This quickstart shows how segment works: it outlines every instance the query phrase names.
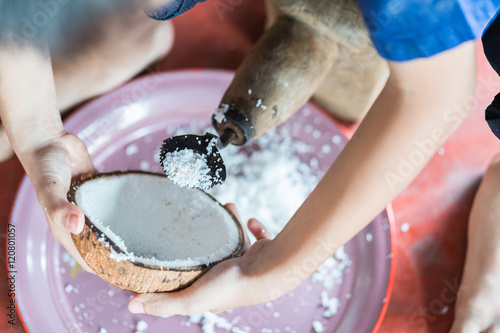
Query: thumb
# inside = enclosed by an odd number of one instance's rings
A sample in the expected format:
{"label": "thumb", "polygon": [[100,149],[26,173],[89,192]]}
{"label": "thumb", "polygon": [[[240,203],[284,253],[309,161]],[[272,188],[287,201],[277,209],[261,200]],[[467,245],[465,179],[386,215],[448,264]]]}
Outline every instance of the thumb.
{"label": "thumb", "polygon": [[39,202],[44,208],[46,214],[53,227],[55,226],[66,230],[74,234],[79,234],[84,229],[85,218],[83,213],[79,207],[68,202],[65,195],[60,193],[56,194],[53,193],[49,196],[45,196],[46,198]]}
{"label": "thumb", "polygon": [[143,313],[156,316],[166,316],[179,314],[186,315],[195,315],[206,311],[205,307],[208,307],[206,299],[214,302],[213,297],[206,298],[202,298],[199,292],[192,286],[179,291],[163,293],[143,294],[137,295],[130,300],[128,307],[129,311],[133,313]]}
{"label": "thumb", "polygon": [[262,223],[255,219],[250,219],[247,224],[249,229],[256,238],[258,240],[268,239],[272,239],[273,235],[266,229],[265,228]]}
{"label": "thumb", "polygon": [[67,151],[62,145],[55,144],[51,144],[38,150],[33,160],[36,162],[35,167],[31,167],[29,175],[36,192],[38,200],[49,220],[52,224],[51,227],[58,227],[69,231],[75,234],[79,233],[83,230],[84,222],[84,215],[80,208],[68,202],[67,195],[71,180],[71,173],[70,158]]}

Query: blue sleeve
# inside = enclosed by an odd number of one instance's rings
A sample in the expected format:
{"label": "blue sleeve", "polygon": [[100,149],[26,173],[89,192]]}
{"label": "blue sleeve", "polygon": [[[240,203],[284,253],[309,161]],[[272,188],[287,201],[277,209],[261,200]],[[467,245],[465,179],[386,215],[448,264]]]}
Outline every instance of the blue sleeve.
{"label": "blue sleeve", "polygon": [[380,0],[358,0],[358,4],[362,13],[374,45],[382,57],[388,60],[397,61],[405,61],[423,57],[428,57],[459,45],[464,42],[475,39],[479,36],[489,21],[495,14],[500,4],[500,0]]}
{"label": "blue sleeve", "polygon": [[193,8],[197,3],[201,2],[205,2],[207,0],[172,0],[171,2],[161,8],[153,10],[146,12],[147,15],[153,19],[162,21],[171,19],[182,14],[187,11]]}

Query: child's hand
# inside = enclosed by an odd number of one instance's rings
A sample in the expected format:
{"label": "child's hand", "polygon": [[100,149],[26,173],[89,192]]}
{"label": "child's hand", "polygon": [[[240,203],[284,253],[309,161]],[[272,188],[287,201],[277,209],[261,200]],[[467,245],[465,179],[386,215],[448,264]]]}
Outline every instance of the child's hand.
{"label": "child's hand", "polygon": [[[177,292],[139,295],[133,298],[129,304],[129,310],[134,313],[144,313],[158,316],[180,314],[189,315],[198,314],[208,311],[216,313],[237,307],[261,303],[279,296],[270,292],[267,284],[263,282],[261,276],[255,275],[252,269],[253,263],[261,259],[261,253],[270,241],[271,235],[256,219],[250,219],[247,226],[258,240],[249,248],[248,239],[246,239],[245,252],[241,257],[224,261],[210,270],[188,288]],[[228,203],[227,207],[240,219],[234,205]]]}
{"label": "child's hand", "polygon": [[76,135],[65,133],[52,139],[45,144],[24,153],[26,157],[24,166],[35,189],[39,203],[43,207],[50,231],[56,240],[60,242],[84,270],[92,272],[88,266],[81,257],[71,239],[70,232],[77,234],[82,231],[84,224],[84,215],[79,207],[68,202],[67,195],[72,179],[95,171],[92,161],[85,145]]}
{"label": "child's hand", "polygon": [[11,146],[22,164],[36,192],[38,200],[44,210],[52,234],[69,252],[85,270],[91,271],[78,254],[70,236],[70,232],[79,233],[83,229],[84,215],[78,207],[68,202],[67,195],[72,178],[95,171],[90,156],[84,143],[76,136],[65,132],[57,104],[55,85],[51,59],[48,47],[2,43],[0,47],[0,116]]}

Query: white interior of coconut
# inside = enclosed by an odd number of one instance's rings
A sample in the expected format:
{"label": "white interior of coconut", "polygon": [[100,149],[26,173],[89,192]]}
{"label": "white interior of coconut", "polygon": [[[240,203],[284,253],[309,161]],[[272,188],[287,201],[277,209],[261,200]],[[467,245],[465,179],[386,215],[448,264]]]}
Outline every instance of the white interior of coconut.
{"label": "white interior of coconut", "polygon": [[199,190],[182,188],[174,184],[166,178],[153,175],[133,173],[101,177],[86,182],[77,189],[75,196],[76,203],[95,226],[106,234],[124,253],[118,253],[112,250],[110,257],[119,261],[125,259],[151,265],[167,267],[181,267],[212,263],[230,255],[238,245],[239,238],[238,229],[230,215],[211,198]]}

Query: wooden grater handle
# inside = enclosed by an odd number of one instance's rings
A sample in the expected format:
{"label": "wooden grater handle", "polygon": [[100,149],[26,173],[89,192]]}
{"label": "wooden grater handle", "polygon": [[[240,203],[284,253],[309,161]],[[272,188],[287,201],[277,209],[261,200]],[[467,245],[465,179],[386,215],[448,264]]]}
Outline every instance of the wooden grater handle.
{"label": "wooden grater handle", "polygon": [[231,129],[236,134],[232,139],[231,144],[242,145],[250,140],[258,137],[270,129],[282,123],[307,101],[322,82],[328,73],[337,52],[337,45],[328,38],[312,28],[307,24],[288,15],[281,15],[264,34],[240,66],[233,81],[223,97],[220,105],[225,117],[212,117],[213,124],[220,136]]}

